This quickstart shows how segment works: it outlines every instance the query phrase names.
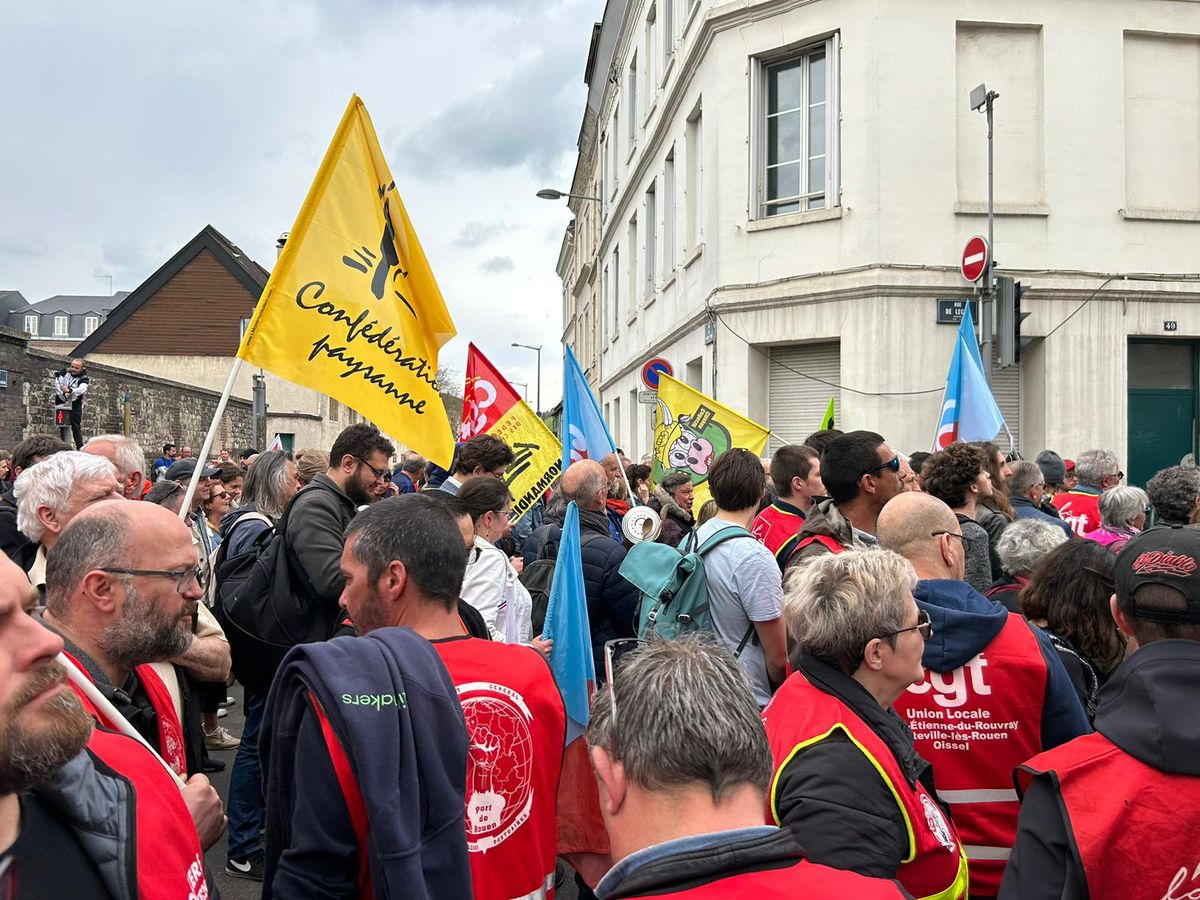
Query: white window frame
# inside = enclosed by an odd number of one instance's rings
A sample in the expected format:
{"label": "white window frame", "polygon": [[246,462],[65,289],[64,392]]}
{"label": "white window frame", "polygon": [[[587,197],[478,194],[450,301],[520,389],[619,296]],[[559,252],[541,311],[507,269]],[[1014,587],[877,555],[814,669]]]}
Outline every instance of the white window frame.
{"label": "white window frame", "polygon": [[58,338],[62,338],[69,337],[70,332],[69,330],[70,320],[68,315],[60,315],[56,314],[53,319],[53,337]]}
{"label": "white window frame", "polygon": [[628,132],[627,145],[628,151],[631,155],[637,147],[637,138],[640,125],[638,114],[638,54],[635,50],[630,59],[627,75],[626,95],[628,123],[627,121]]}
{"label": "white window frame", "polygon": [[658,81],[658,70],[657,61],[658,49],[657,26],[657,4],[652,3],[648,9],[645,25],[645,34],[643,54],[644,84],[643,97],[648,116],[655,103]]}
{"label": "white window frame", "polygon": [[24,316],[24,330],[32,336],[38,336],[39,332],[39,325],[40,317],[35,314],[29,314]]}
{"label": "white window frame", "polygon": [[651,181],[644,195],[645,212],[644,217],[644,248],[643,295],[646,302],[652,300],[655,292],[657,276],[657,223],[658,213],[656,181]]}
{"label": "white window frame", "polygon": [[659,24],[662,40],[662,71],[664,75],[674,54],[674,44],[675,40],[674,29],[674,14],[675,0],[659,0],[662,10],[661,20]]}
{"label": "white window frame", "polygon": [[[753,121],[750,129],[752,169],[750,174],[751,218],[756,220],[820,209],[830,209],[840,206],[840,146],[839,35],[835,33],[814,41],[809,41],[766,56],[752,58],[751,73],[751,106]],[[825,152],[826,159],[824,184],[815,189],[808,183],[808,151],[810,138],[806,112],[800,147],[800,193],[792,197],[767,199],[767,78],[771,68],[802,59],[801,97],[809,97],[809,56],[816,51],[824,51],[826,70],[825,111],[826,115]],[[774,210],[788,203],[799,203],[801,209],[782,212]],[[823,198],[820,206],[809,206],[818,197]]]}
{"label": "white window frame", "polygon": [[619,189],[619,161],[618,157],[619,149],[619,106],[614,108],[609,138],[609,148],[611,155],[609,170],[610,185],[609,192],[609,198],[610,202],[615,200]]}
{"label": "white window frame", "polygon": [[639,217],[637,211],[629,218],[627,237],[627,257],[630,315],[632,315],[637,306],[636,299],[639,295],[640,282],[639,282],[637,261],[641,253],[641,246],[639,242]]}
{"label": "white window frame", "polygon": [[86,337],[91,335],[99,327],[100,319],[98,316],[89,316],[84,317],[84,336]]}
{"label": "white window frame", "polygon": [[675,148],[673,144],[664,159],[663,194],[662,202],[663,212],[662,269],[665,280],[674,272],[678,252],[676,235],[677,215],[677,198],[678,192]]}
{"label": "white window frame", "polygon": [[685,233],[686,250],[690,252],[703,242],[703,148],[704,144],[702,104],[698,102],[692,113],[687,117],[686,126],[685,155]]}
{"label": "white window frame", "polygon": [[611,292],[611,329],[608,340],[615,342],[619,336],[619,306],[621,273],[620,268],[620,245],[613,247],[612,255],[610,288]]}

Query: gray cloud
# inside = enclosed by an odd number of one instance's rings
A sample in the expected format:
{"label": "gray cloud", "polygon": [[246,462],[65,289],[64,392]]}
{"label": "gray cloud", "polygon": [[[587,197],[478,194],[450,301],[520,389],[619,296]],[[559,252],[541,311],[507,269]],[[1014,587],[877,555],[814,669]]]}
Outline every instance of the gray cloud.
{"label": "gray cloud", "polygon": [[457,238],[453,242],[456,247],[470,249],[478,247],[507,232],[518,229],[524,226],[498,222],[485,223],[481,222],[470,222],[465,225]]}
{"label": "gray cloud", "polygon": [[480,265],[480,270],[486,273],[495,274],[511,272],[515,270],[515,264],[511,257],[505,256],[500,256],[489,259]]}
{"label": "gray cloud", "polygon": [[552,44],[549,49],[523,61],[516,60],[507,75],[467,98],[449,106],[399,141],[398,155],[410,161],[415,170],[427,175],[443,175],[451,172],[505,169],[527,166],[538,175],[550,174],[560,158],[574,149],[574,125],[582,113],[579,102],[580,58],[575,45]]}
{"label": "gray cloud", "polygon": [[45,256],[48,250],[48,242],[40,235],[27,232],[21,234],[7,235],[0,235],[0,256],[19,257],[23,258]]}

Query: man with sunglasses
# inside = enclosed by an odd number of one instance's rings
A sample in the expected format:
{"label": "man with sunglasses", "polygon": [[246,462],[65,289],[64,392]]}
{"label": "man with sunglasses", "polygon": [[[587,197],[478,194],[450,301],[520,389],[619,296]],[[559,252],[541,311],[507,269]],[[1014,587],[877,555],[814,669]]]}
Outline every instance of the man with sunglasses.
{"label": "man with sunglasses", "polygon": [[948,505],[928,494],[905,493],[886,505],[878,519],[879,543],[910,561],[919,579],[914,595],[918,605],[933,623],[933,635],[924,648],[925,677],[910,686],[894,706],[913,731],[915,750],[935,767],[939,798],[949,806],[969,860],[971,898],[995,898],[1015,836],[1019,806],[1012,780],[1013,770],[1031,757],[1090,731],[1086,715],[1053,646],[1042,632],[964,583],[965,557],[961,527]]}
{"label": "man with sunglasses", "polygon": [[829,497],[811,508],[798,535],[798,539],[785,568],[794,568],[817,556],[875,544],[875,527],[879,512],[890,499],[905,490],[901,477],[901,459],[878,433],[866,431],[854,431],[835,438],[823,451],[820,464],[821,480]]}
{"label": "man with sunglasses", "polygon": [[292,587],[304,590],[306,602],[312,604],[332,622],[338,615],[338,601],[344,585],[340,569],[345,529],[359,508],[376,502],[380,496],[376,488],[390,482],[389,460],[396,448],[372,424],[360,423],[345,428],[335,440],[331,450],[329,467],[296,495],[285,514],[286,526],[282,527],[289,560],[295,567],[292,573]]}

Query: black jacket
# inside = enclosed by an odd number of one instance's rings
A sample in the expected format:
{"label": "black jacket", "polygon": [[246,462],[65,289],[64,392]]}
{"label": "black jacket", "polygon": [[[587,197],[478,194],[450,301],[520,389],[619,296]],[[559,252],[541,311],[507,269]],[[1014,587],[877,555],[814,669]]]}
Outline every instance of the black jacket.
{"label": "black jacket", "polygon": [[26,571],[32,563],[37,551],[37,544],[31,541],[18,530],[16,522],[17,504],[13,494],[13,483],[7,483],[0,495],[0,548],[10,559]]}
{"label": "black jacket", "polygon": [[325,474],[317,474],[313,481],[296,495],[288,512],[285,539],[291,562],[298,565],[300,571],[295,573],[304,579],[310,593],[321,601],[329,603],[331,612],[336,607],[344,586],[340,565],[345,529],[356,513],[355,503]]}
{"label": "black jacket", "polygon": [[[1095,718],[1095,729],[1135,759],[1165,773],[1200,776],[1200,643],[1180,640],[1165,640],[1146,645],[1124,662],[1101,690]],[[1073,835],[1067,822],[1053,773],[1035,776],[1023,798],[1016,839],[999,893],[1000,898],[1083,900],[1090,896]],[[1192,847],[1180,847],[1181,867],[1194,852]],[[1120,791],[1122,786],[1115,783],[1113,790]]]}
{"label": "black jacket", "polygon": [[[909,851],[906,827],[896,800],[874,766],[841,730],[796,754],[779,773],[776,792],[782,827],[789,828],[811,861],[873,877],[893,878]],[[862,685],[833,666],[809,656],[800,657],[799,668],[812,685],[844,702],[868,725],[891,750],[911,787],[920,781],[931,795],[936,797],[932,767],[914,749],[912,733],[893,709],[883,709]]]}
{"label": "black jacket", "polygon": [[[589,532],[602,535],[603,539],[582,540],[581,557],[597,681],[603,681],[604,665],[603,645],[607,640],[636,636],[636,623],[640,594],[618,571],[627,551],[624,545],[612,539],[609,531],[606,513],[579,509],[581,541]],[[550,521],[534,530],[526,544],[524,557],[525,565],[529,565],[544,551],[546,558],[556,558],[562,533],[561,522]]]}

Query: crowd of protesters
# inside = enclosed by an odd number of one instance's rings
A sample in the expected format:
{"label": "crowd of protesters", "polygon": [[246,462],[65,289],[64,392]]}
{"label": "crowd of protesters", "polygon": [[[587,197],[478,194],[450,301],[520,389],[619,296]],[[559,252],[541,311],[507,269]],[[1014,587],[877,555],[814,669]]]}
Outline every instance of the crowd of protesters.
{"label": "crowd of protesters", "polygon": [[[262,882],[262,897],[548,898],[571,876],[581,897],[1174,898],[1200,895],[1192,836],[1200,822],[1200,738],[1195,729],[1200,657],[1200,468],[1176,465],[1133,488],[1110,450],[1084,450],[1069,460],[1048,449],[1029,462],[986,441],[904,456],[876,432],[825,430],[764,460],[740,448],[718,455],[702,482],[615,454],[577,461],[519,523],[506,477],[514,450],[490,434],[460,444],[447,471],[362,423],[345,429],[328,449],[217,451],[210,460],[169,442],[152,462],[130,438],[100,434],[77,450],[55,437],[34,434],[0,457],[0,873],[7,897],[215,897],[220,892],[204,853],[228,832],[224,876]],[[668,640],[638,629],[647,595],[626,576],[638,550],[626,522],[633,508],[653,523],[642,536],[704,570],[707,626]],[[556,644],[542,633],[558,559],[580,565],[596,688],[581,738],[555,681]],[[305,637],[253,654],[228,615],[236,594],[260,583],[272,591],[268,612],[306,622]],[[246,719],[240,736],[223,727],[236,672]],[[206,776],[232,763],[229,792],[221,798]],[[577,510],[578,546],[565,528]]]}

